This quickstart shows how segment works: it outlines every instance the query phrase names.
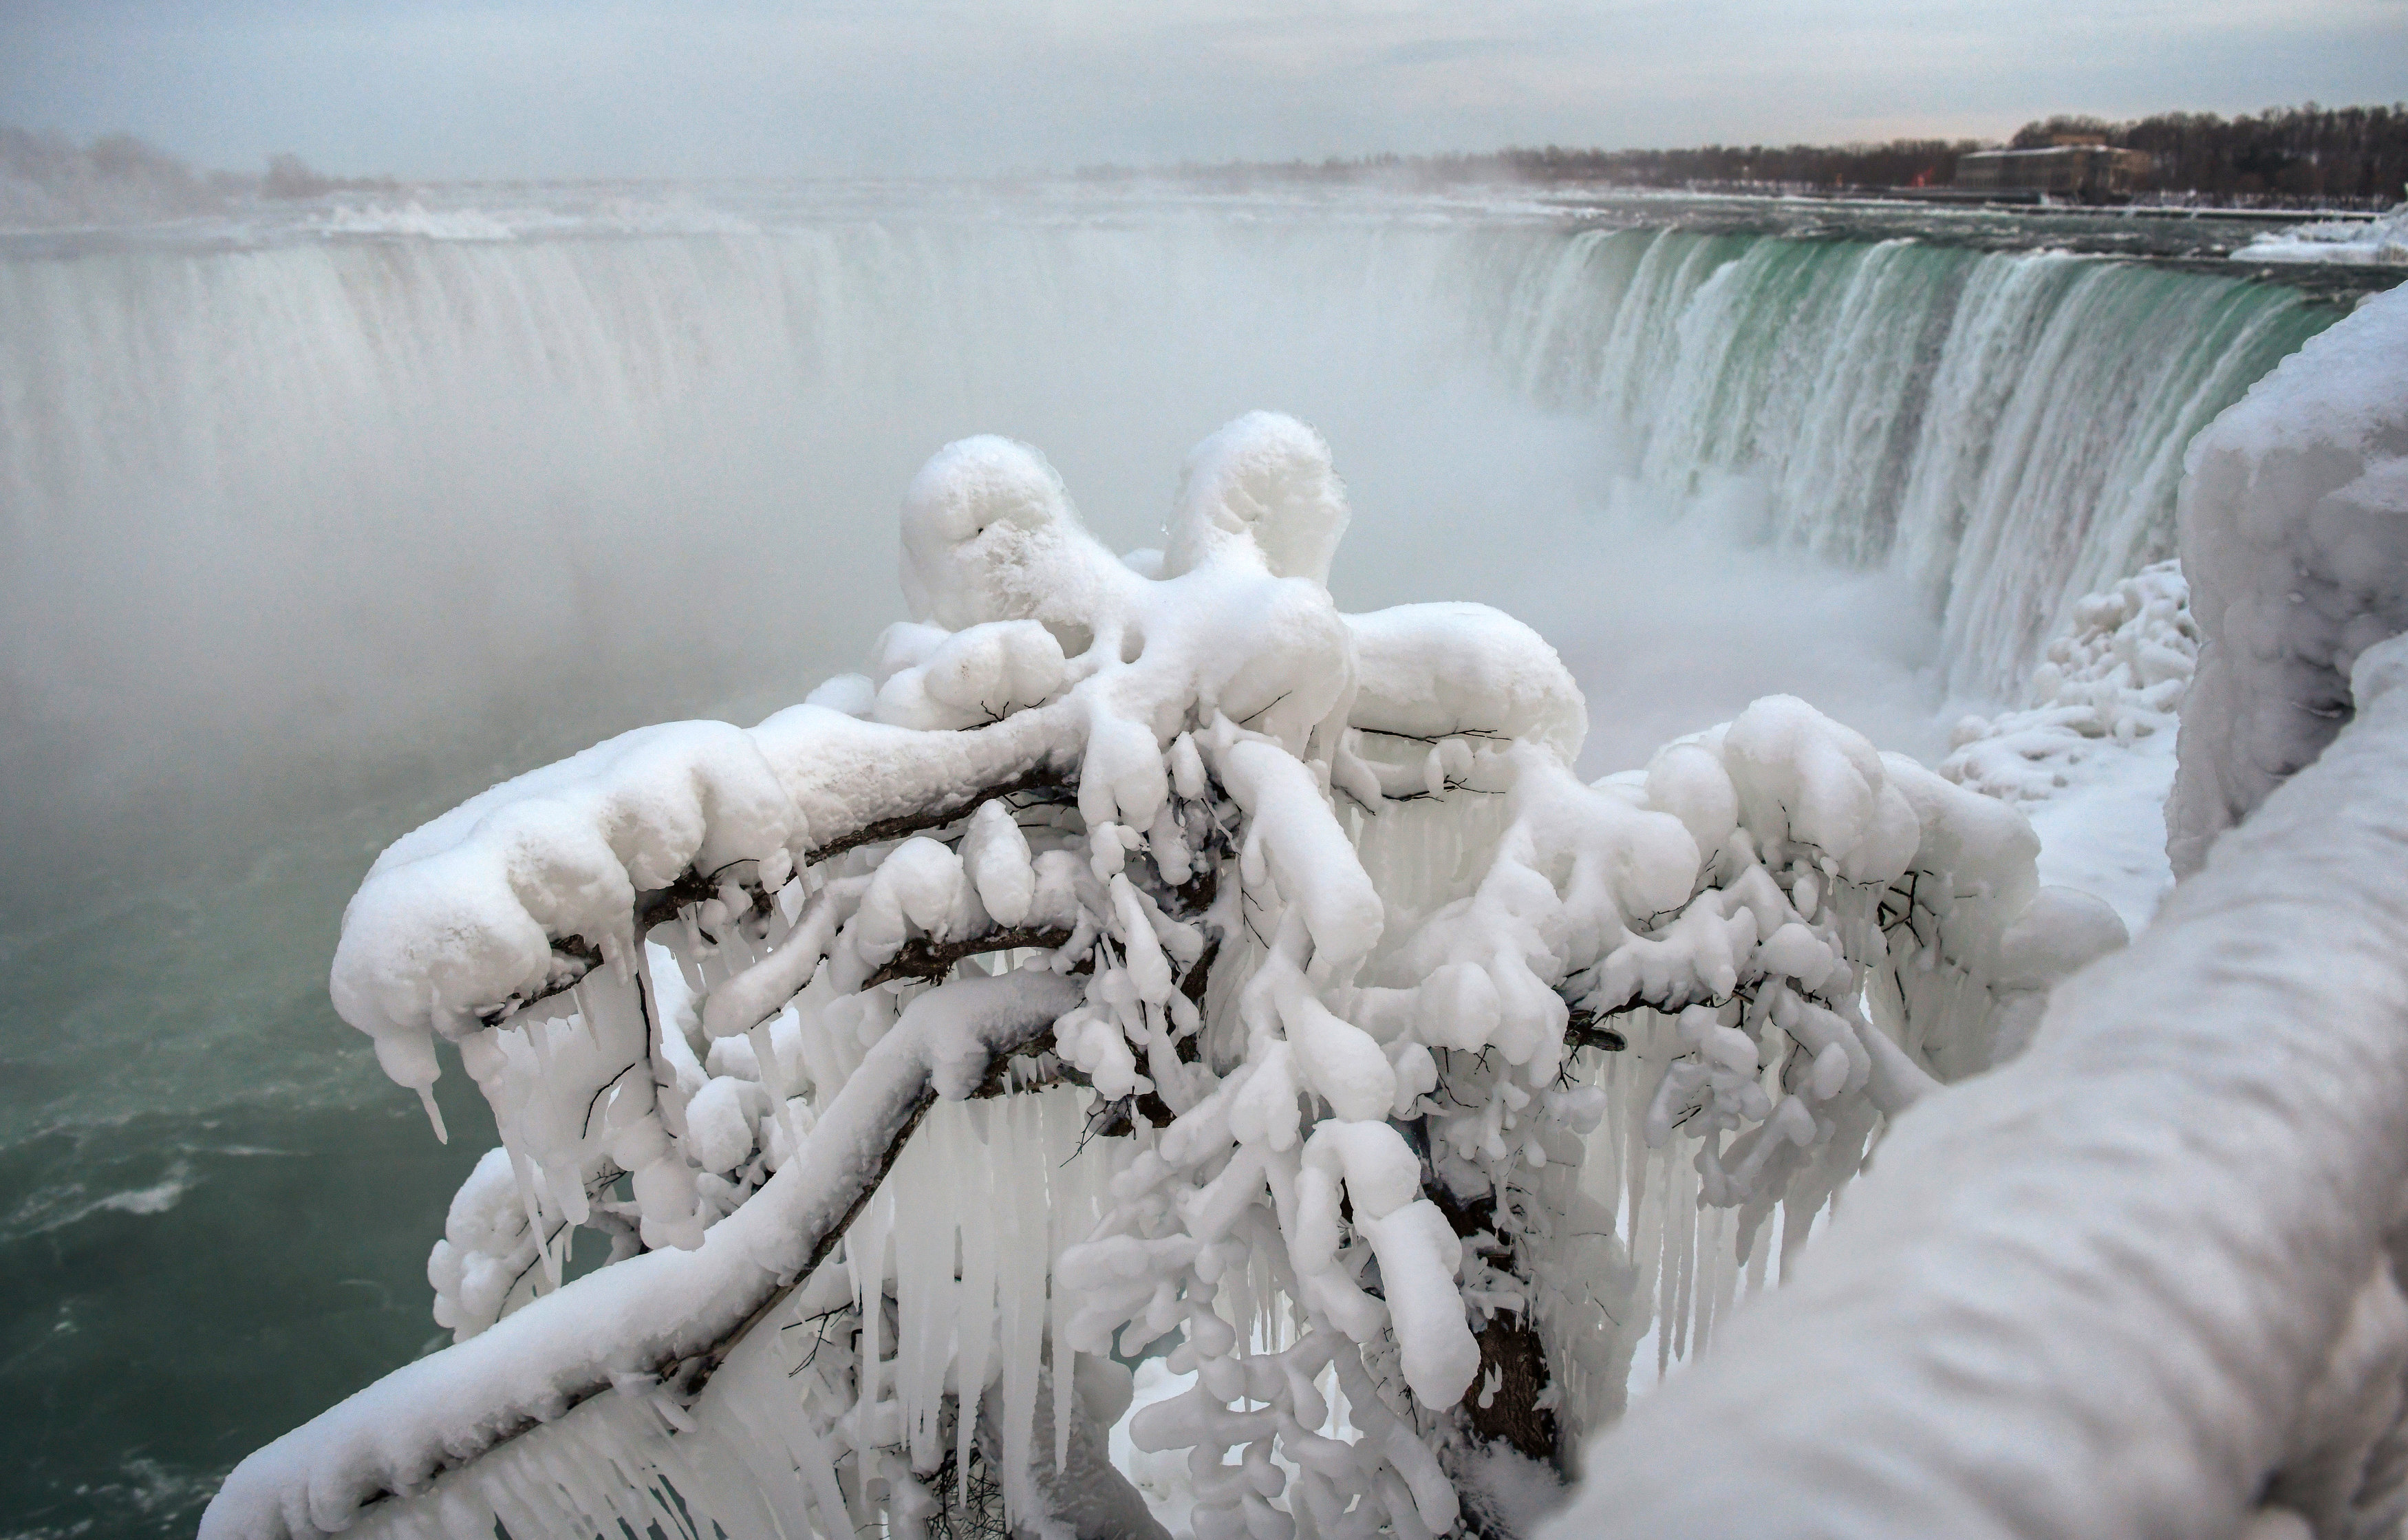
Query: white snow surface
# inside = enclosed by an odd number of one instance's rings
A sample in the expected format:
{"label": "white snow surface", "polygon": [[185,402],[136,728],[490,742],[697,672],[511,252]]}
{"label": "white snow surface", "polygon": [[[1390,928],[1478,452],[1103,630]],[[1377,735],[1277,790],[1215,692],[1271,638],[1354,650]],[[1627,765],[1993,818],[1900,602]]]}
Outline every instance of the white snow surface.
{"label": "white snow surface", "polygon": [[2408,265],[2408,205],[2402,205],[2373,220],[2340,219],[2310,222],[2260,235],[2230,253],[2235,262],[2326,263],[2358,266]]}
{"label": "white snow surface", "polygon": [[2201,641],[2196,680],[2183,712],[2179,770],[2169,811],[2169,852],[2177,877],[2199,868],[2211,843],[2328,744],[2354,710],[2349,682],[2353,661],[2368,647],[2408,627],[2408,290],[2379,295],[2286,359],[2191,443],[2178,509],[2181,546]]}

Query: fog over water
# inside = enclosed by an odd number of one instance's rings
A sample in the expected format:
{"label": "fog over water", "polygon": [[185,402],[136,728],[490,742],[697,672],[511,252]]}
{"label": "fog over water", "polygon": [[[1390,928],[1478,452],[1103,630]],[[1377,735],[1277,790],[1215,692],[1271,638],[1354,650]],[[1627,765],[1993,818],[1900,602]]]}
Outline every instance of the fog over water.
{"label": "fog over water", "polygon": [[384,842],[493,781],[642,722],[700,714],[751,722],[864,660],[880,627],[899,617],[893,510],[919,462],[952,438],[1001,431],[1044,450],[1097,532],[1123,549],[1153,544],[1187,447],[1249,408],[1293,411],[1330,440],[1355,512],[1331,583],[1352,610],[1423,598],[1480,598],[1537,625],[1590,695],[1590,774],[1642,764],[1656,744],[1786,689],[1904,752],[1936,756],[1952,705],[2009,699],[2070,599],[2170,553],[2172,499],[2187,438],[2340,309],[2241,278],[2048,251],[2057,231],[1998,220],[1942,243],[1877,222],[1794,239],[1671,202],[1571,211],[1505,200],[913,196],[858,187],[726,197],[511,188],[386,209],[326,204],[266,224],[0,242],[0,1392],[44,1412],[0,1492],[0,1533],[179,1533],[234,1459],[414,1351],[433,1331],[421,1269],[452,1186],[492,1137],[458,1074],[442,1082],[454,1142],[441,1149],[323,998],[342,901]]}

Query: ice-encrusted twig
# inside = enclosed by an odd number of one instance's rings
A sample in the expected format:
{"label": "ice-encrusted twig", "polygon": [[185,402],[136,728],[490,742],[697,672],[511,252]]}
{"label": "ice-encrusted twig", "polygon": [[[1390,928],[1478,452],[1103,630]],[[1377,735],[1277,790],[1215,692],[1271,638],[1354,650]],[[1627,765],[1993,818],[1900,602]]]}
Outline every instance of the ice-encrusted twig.
{"label": "ice-encrusted twig", "polygon": [[698,1251],[652,1251],[569,1284],[457,1346],[404,1367],[251,1456],[229,1477],[201,1523],[203,1540],[301,1540],[343,1530],[366,1504],[421,1490],[437,1475],[621,1382],[671,1378],[687,1389],[785,1289],[822,1261],[889,1167],[910,1128],[938,1095],[959,1101],[977,1092],[1002,1060],[1031,1046],[1082,996],[1080,982],[1039,969],[955,981],[914,1000],[825,1109],[800,1149],[752,1199],[710,1231]]}

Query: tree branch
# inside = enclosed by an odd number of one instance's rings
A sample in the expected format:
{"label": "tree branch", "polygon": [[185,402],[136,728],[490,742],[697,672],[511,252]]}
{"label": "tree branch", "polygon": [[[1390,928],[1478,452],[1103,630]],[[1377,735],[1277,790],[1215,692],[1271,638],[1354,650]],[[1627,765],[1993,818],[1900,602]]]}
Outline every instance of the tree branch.
{"label": "tree branch", "polygon": [[[929,828],[941,828],[966,816],[989,800],[1027,792],[1063,793],[1072,789],[1071,777],[1060,771],[1040,768],[968,794],[963,798],[940,802],[912,813],[875,821],[815,846],[804,862],[813,865],[862,845],[897,840]],[[1050,795],[1041,800],[1059,799]]]}
{"label": "tree branch", "polygon": [[[804,859],[809,866],[862,845],[903,838],[912,833],[945,827],[995,799],[1030,792],[1060,793],[1069,788],[1070,779],[1057,771],[1040,769],[911,813],[877,821],[815,847]],[[709,873],[689,870],[667,886],[638,893],[633,910],[634,933],[640,943],[654,928],[674,918],[684,906],[718,897],[726,867]],[[487,1026],[499,1025],[533,1005],[568,991],[604,960],[597,943],[574,935],[552,939],[552,952],[582,965],[573,975],[552,981],[525,997],[513,996],[474,1013]],[[745,887],[752,900],[748,914],[766,914],[772,896],[756,885]],[[907,966],[871,982],[885,982],[893,976],[942,977]]]}
{"label": "tree branch", "polygon": [[[799,1149],[752,1199],[711,1229],[698,1251],[652,1251],[589,1275],[523,1308],[470,1340],[406,1366],[250,1457],[229,1477],[201,1525],[208,1540],[302,1540],[346,1526],[362,1506],[411,1491],[604,1391],[634,1371],[684,1390],[699,1389],[744,1335],[829,1256],[937,1096],[977,1095],[1014,1056],[1026,1053],[1083,994],[1082,982],[1038,970],[1009,974],[959,980],[915,999],[827,1106]],[[634,1340],[597,1338],[586,1324],[596,1318],[643,1324]]]}
{"label": "tree branch", "polygon": [[1042,929],[996,928],[953,942],[939,943],[920,935],[908,939],[896,955],[872,973],[860,986],[864,991],[890,982],[910,978],[940,983],[955,965],[968,957],[1010,949],[1055,950],[1068,943],[1073,933],[1068,928],[1051,928]]}
{"label": "tree branch", "polygon": [[1584,1008],[1574,1008],[1570,1012],[1566,1032],[1567,1054],[1592,1046],[1607,1052],[1623,1052],[1628,1045],[1627,1037],[1621,1030],[1602,1025],[1600,1013]]}

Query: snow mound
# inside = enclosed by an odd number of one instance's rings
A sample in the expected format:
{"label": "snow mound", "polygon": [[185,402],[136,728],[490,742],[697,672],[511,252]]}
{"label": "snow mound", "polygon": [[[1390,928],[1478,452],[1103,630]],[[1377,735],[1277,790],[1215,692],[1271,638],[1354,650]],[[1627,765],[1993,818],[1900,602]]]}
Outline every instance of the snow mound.
{"label": "snow mound", "polygon": [[2274,786],[2316,757],[2352,716],[2351,668],[2366,648],[2408,627],[2408,291],[2393,290],[2372,299],[2285,361],[2191,443],[2178,511],[2181,544],[2201,641],[2196,682],[2182,716],[2179,771],[2169,811],[2169,852],[2178,877],[2199,869],[2214,839],[2247,815]]}
{"label": "snow mound", "polygon": [[2082,776],[2082,768],[2103,750],[2129,747],[2139,740],[2176,730],[2180,704],[2197,667],[2199,632],[2189,612],[2188,590],[2178,561],[2168,560],[2075,603],[2071,632],[2053,640],[2032,680],[2030,708],[1992,717],[1966,716],[1952,732],[1952,753],[1937,769],[1948,780],[2007,801],[2039,801],[2057,795]]}

